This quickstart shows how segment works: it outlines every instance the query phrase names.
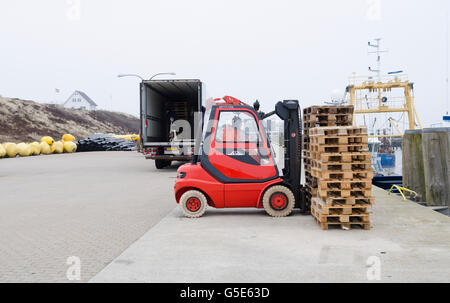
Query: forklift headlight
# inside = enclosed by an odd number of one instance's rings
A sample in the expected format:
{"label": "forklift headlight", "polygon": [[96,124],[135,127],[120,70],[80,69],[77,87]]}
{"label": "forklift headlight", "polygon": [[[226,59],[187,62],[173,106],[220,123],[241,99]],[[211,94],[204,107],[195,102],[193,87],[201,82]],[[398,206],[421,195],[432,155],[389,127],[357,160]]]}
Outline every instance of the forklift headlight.
{"label": "forklift headlight", "polygon": [[186,177],[186,172],[180,172],[177,174],[177,178],[182,179]]}

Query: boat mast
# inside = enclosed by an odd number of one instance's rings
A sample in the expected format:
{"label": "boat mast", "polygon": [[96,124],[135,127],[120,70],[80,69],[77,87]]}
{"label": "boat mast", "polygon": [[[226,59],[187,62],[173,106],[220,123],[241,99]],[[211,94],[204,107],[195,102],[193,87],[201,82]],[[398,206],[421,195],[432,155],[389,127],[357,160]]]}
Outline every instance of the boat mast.
{"label": "boat mast", "polygon": [[372,54],[376,54],[377,56],[377,69],[375,70],[370,67],[369,66],[369,71],[377,73],[377,82],[381,82],[382,81],[381,72],[381,53],[389,52],[387,51],[389,50],[380,50],[381,46],[381,42],[382,38],[375,38],[376,44],[371,43],[369,40],[368,45],[370,47],[376,48],[376,50],[371,52],[370,51],[367,53]]}

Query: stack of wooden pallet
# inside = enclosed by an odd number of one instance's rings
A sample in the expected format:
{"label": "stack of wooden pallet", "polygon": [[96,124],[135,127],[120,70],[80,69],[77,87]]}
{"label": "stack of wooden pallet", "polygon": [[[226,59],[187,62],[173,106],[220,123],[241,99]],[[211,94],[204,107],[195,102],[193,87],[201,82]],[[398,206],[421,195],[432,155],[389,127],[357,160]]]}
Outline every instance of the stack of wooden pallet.
{"label": "stack of wooden pallet", "polygon": [[370,229],[370,215],[369,208],[373,206],[374,199],[371,195],[372,191],[372,180],[373,174],[371,164],[371,154],[368,150],[368,136],[366,127],[339,127],[317,127],[309,130],[310,142],[310,168],[311,176],[317,181],[317,188],[311,188],[311,213],[324,230],[331,225],[337,225],[347,229],[357,225],[365,229]]}
{"label": "stack of wooden pallet", "polygon": [[353,118],[354,106],[312,106],[314,107],[305,108],[303,112],[303,127],[304,131],[303,142],[303,155],[305,170],[305,190],[307,207],[311,206],[311,197],[317,193],[318,184],[316,178],[312,176],[310,140],[310,130],[317,127],[342,126],[351,126],[353,122]]}
{"label": "stack of wooden pallet", "polygon": [[187,119],[189,112],[188,103],[185,101],[179,101],[175,102],[170,102],[166,104],[166,110],[175,113],[177,119]]}

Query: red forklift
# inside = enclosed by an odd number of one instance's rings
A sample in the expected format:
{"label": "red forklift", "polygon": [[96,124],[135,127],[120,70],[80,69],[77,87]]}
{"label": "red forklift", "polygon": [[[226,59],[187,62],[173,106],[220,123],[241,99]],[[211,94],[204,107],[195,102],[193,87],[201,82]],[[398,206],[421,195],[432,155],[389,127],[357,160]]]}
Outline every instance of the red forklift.
{"label": "red forklift", "polygon": [[[300,183],[301,173],[302,133],[299,101],[295,100],[289,100],[277,103],[274,111],[265,115],[257,110],[259,106],[252,107],[235,98],[227,96],[222,99],[217,99],[207,105],[202,135],[197,136],[194,156],[191,162],[179,167],[176,182],[174,187],[176,200],[185,215],[191,218],[201,217],[205,212],[208,205],[215,208],[253,208],[264,209],[271,217],[285,217],[291,214],[294,208],[298,208],[303,212],[307,212],[304,190]],[[281,175],[275,162],[273,149],[264,127],[261,122],[275,114],[284,121],[284,158],[285,164]]]}

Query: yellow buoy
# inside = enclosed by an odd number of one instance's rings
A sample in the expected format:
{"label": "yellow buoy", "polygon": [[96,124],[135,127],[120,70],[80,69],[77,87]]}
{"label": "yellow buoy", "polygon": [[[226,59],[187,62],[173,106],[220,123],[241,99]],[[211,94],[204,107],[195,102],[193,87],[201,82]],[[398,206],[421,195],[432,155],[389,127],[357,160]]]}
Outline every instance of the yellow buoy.
{"label": "yellow buoy", "polygon": [[58,141],[56,142],[51,146],[54,147],[54,152],[55,152],[59,154],[63,153],[64,149],[62,141]]}
{"label": "yellow buoy", "polygon": [[72,153],[76,152],[77,146],[74,142],[68,141],[70,142],[64,142],[64,151],[67,153]]}
{"label": "yellow buoy", "polygon": [[6,151],[4,147],[2,147],[4,146],[0,144],[0,158],[4,157],[6,155]]}
{"label": "yellow buoy", "polygon": [[41,150],[41,154],[43,154],[47,155],[52,153],[51,150],[51,149],[50,145],[46,142],[41,142],[40,145]]}
{"label": "yellow buoy", "polygon": [[38,142],[34,142],[30,144],[31,152],[32,150],[32,155],[40,155],[41,151],[41,147],[39,143]]}
{"label": "yellow buoy", "polygon": [[76,139],[73,135],[69,134],[64,134],[62,137],[63,144],[65,142],[75,142],[76,140]]}
{"label": "yellow buoy", "polygon": [[52,145],[54,143],[54,139],[52,137],[46,136],[41,138],[41,142],[45,142],[49,145]]}
{"label": "yellow buoy", "polygon": [[31,149],[29,145],[25,143],[19,143],[17,146],[17,153],[22,157],[27,157],[31,155]]}
{"label": "yellow buoy", "polygon": [[6,143],[5,148],[7,157],[13,158],[17,156],[17,148],[16,144],[12,143]]}

